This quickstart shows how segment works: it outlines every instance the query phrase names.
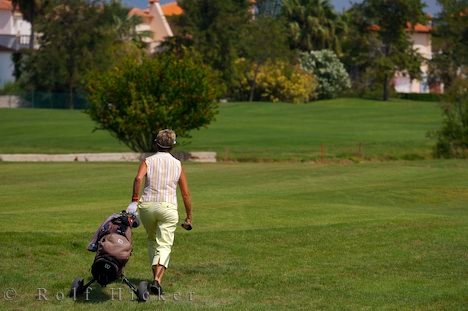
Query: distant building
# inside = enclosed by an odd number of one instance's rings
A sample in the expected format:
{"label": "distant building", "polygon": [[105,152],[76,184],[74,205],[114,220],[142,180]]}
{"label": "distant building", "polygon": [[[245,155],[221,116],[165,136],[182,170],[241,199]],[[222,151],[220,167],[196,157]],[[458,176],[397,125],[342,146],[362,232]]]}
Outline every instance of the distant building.
{"label": "distant building", "polygon": [[29,47],[29,42],[31,34],[31,27],[30,23],[24,20],[21,13],[17,10],[13,12],[12,2],[8,0],[0,0],[0,87],[4,87],[5,83],[14,81],[15,77],[13,76],[14,66],[12,59],[12,54],[23,48]]}
{"label": "distant building", "polygon": [[395,75],[394,82],[395,90],[400,93],[438,93],[443,91],[443,86],[429,86],[428,81],[428,63],[432,58],[431,27],[426,25],[417,24],[413,27],[408,24],[408,30],[410,33],[410,39],[413,43],[413,47],[424,59],[420,66],[421,74],[421,79],[411,79],[407,73],[400,72]]}
{"label": "distant building", "polygon": [[129,13],[130,16],[140,16],[142,20],[141,24],[137,26],[137,31],[140,32],[151,31],[152,36],[143,40],[148,43],[150,52],[154,52],[165,38],[174,36],[172,30],[166,19],[166,16],[177,15],[182,14],[182,9],[178,6],[176,2],[169,3],[164,5],[160,5],[159,0],[148,0],[148,8],[144,9],[136,8],[131,9]]}
{"label": "distant building", "polygon": [[[141,32],[148,31],[152,31],[153,36],[144,40],[149,46],[150,52],[155,52],[157,48],[167,37],[171,37],[174,35],[169,23],[167,21],[166,17],[175,15],[179,15],[183,13],[183,9],[174,1],[160,6],[160,0],[148,0],[148,8],[145,9],[137,8],[130,9],[129,16],[140,16],[142,19],[142,24],[137,26],[137,31]],[[250,0],[251,6],[251,12],[253,16],[255,12],[254,4],[255,6],[255,0]]]}

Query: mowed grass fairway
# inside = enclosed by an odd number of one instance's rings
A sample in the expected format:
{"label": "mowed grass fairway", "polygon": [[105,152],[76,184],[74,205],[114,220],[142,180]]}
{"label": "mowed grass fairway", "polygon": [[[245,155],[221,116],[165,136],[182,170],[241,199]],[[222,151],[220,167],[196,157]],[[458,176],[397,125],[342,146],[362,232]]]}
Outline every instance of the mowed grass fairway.
{"label": "mowed grass fairway", "polygon": [[[332,310],[466,310],[468,295],[468,161],[431,161],[424,161],[323,165],[307,163],[249,163],[201,165],[187,164],[186,168],[194,203],[194,231],[188,232],[178,229],[170,268],[165,279],[166,303],[153,300],[143,305],[131,300],[125,285],[116,283],[104,289],[94,288],[89,301],[55,301],[55,293],[66,292],[75,276],[87,276],[94,256],[84,249],[94,230],[107,215],[125,207],[129,199],[132,180],[137,169],[137,163],[71,163],[27,164],[0,163],[0,214],[3,224],[0,228],[0,286],[2,291],[13,287],[18,295],[9,301],[0,298],[0,309],[23,310],[159,310],[225,309],[230,310],[313,309]],[[134,281],[149,278],[144,228],[134,230],[134,253],[126,268],[126,274]],[[38,287],[48,289],[48,301],[35,301]],[[111,287],[123,288],[122,301],[111,300]],[[174,302],[173,293],[180,293],[179,300]],[[192,302],[187,296],[193,291]]]}
{"label": "mowed grass fairway", "polygon": [[[233,103],[221,104],[218,118],[208,128],[193,132],[193,138],[189,145],[182,145],[179,149],[194,151],[216,151],[220,160],[260,161],[279,160],[313,160],[321,158],[321,145],[323,145],[323,157],[327,159],[339,158],[403,159],[430,158],[431,147],[436,143],[427,138],[427,131],[438,129],[442,120],[440,109],[433,103],[396,100],[384,102],[356,99],[337,99],[296,105],[281,103]],[[0,113],[0,153],[59,153],[82,152],[112,152],[129,151],[127,147],[112,138],[108,132],[101,131],[93,132],[95,126],[88,116],[81,111],[34,109],[2,109]]]}
{"label": "mowed grass fairway", "polygon": [[89,117],[83,111],[77,110],[41,109],[0,109],[0,153],[45,153],[49,154],[58,153],[89,152],[126,152],[130,151],[127,147],[114,138],[107,131],[93,131],[95,126]]}

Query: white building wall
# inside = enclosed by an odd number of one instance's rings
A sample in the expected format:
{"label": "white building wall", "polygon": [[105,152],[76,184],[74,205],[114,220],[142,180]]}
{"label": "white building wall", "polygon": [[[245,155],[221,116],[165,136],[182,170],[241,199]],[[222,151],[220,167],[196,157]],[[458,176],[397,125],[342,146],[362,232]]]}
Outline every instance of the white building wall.
{"label": "white building wall", "polygon": [[0,87],[5,86],[3,85],[7,82],[13,82],[15,79],[13,75],[14,67],[11,57],[12,53],[8,52],[0,51]]}
{"label": "white building wall", "polygon": [[[417,80],[416,79],[410,80],[409,76],[404,73],[397,73],[394,80],[395,86],[395,90],[400,93],[430,93],[427,76],[428,70],[428,66],[426,61],[423,61],[420,68],[421,72],[421,79]],[[431,34],[427,32],[415,32],[410,35],[410,39],[413,43],[413,48],[425,59],[429,61],[432,57]]]}
{"label": "white building wall", "polygon": [[401,93],[410,93],[412,88],[412,82],[411,82],[409,77],[400,73],[397,73],[394,80],[395,84],[395,88],[396,92]]}
{"label": "white building wall", "polygon": [[23,19],[21,14],[17,12],[13,13],[9,10],[0,10],[0,42],[5,45],[0,52],[0,87],[3,87],[6,82],[12,82],[16,80],[13,75],[14,65],[11,58],[14,50],[20,47],[28,46],[31,32],[31,24]]}
{"label": "white building wall", "polygon": [[14,26],[15,34],[22,36],[30,36],[31,34],[31,24],[27,21],[24,20],[21,15],[16,15],[14,19],[15,21]]}
{"label": "white building wall", "polygon": [[152,53],[166,37],[172,37],[173,35],[172,31],[165,17],[159,2],[150,3],[149,14],[153,17],[150,23],[150,27],[153,34],[153,41],[149,47]]}
{"label": "white building wall", "polygon": [[431,59],[432,57],[431,42],[431,38],[430,33],[413,33],[410,37],[410,38],[413,43],[413,48],[417,50],[423,57],[427,59]]}
{"label": "white building wall", "polygon": [[[413,43],[413,48],[416,49],[421,56],[428,61],[432,59],[432,55],[431,34],[429,33],[414,33],[410,36]],[[430,92],[428,84],[428,66],[426,61],[421,64],[421,76],[420,80],[413,80],[412,86],[411,88],[411,92],[418,93],[428,93]]]}
{"label": "white building wall", "polygon": [[12,18],[12,13],[9,11],[4,10],[0,10],[0,34],[8,35],[13,34],[14,26],[14,21]]}
{"label": "white building wall", "polygon": [[17,13],[14,14],[10,11],[4,10],[0,10],[0,34],[3,35],[27,36],[29,36],[31,32],[31,24],[23,19],[21,14]]}

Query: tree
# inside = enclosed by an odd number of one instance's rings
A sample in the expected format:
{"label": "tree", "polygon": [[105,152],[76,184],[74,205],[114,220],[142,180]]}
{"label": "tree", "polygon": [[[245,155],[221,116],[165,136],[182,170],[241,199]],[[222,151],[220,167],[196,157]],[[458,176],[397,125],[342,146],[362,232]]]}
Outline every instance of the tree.
{"label": "tree", "polygon": [[41,91],[67,93],[67,99],[68,107],[73,108],[77,92],[83,85],[84,78],[90,68],[105,69],[113,63],[113,54],[117,53],[116,44],[125,50],[120,34],[115,27],[115,16],[122,16],[124,10],[117,1],[109,3],[103,0],[98,1],[76,0],[64,0],[51,3],[46,11],[37,21],[37,28],[41,35],[38,39],[39,43],[39,48],[26,53],[21,65],[22,75],[20,82],[27,88]]}
{"label": "tree", "polygon": [[434,56],[430,63],[430,80],[441,80],[446,88],[450,88],[451,84],[458,76],[468,74],[468,0],[439,0],[441,11],[434,20],[433,45]]}
{"label": "tree", "polygon": [[371,66],[373,60],[373,56],[371,53],[375,46],[380,44],[376,36],[376,32],[369,29],[367,22],[360,7],[353,6],[343,14],[343,18],[347,24],[348,30],[343,39],[342,45],[344,52],[341,58],[350,77],[352,85],[353,91],[357,93],[364,93],[367,86],[365,75],[366,70]]}
{"label": "tree", "polygon": [[31,35],[29,45],[30,49],[34,49],[35,39],[35,29],[36,17],[42,14],[45,10],[48,5],[49,5],[50,1],[46,0],[12,0],[13,11],[19,7],[25,20],[31,24]]}
{"label": "tree", "polygon": [[287,41],[285,34],[284,23],[280,20],[270,17],[259,17],[249,22],[243,30],[240,43],[241,44],[240,55],[246,59],[253,70],[253,74],[252,79],[249,79],[250,89],[249,101],[253,101],[257,82],[257,76],[262,65],[269,61],[273,62],[280,59],[287,59],[291,54],[288,48]]}
{"label": "tree", "polygon": [[[358,41],[364,43],[364,47],[350,50],[359,53],[366,52],[368,62],[366,70],[372,75],[374,79],[382,85],[382,96],[383,100],[388,100],[390,83],[397,71],[401,72],[405,72],[414,78],[418,77],[420,73],[420,65],[422,61],[422,57],[413,48],[408,33],[412,31],[415,24],[426,21],[423,11],[424,6],[420,0],[365,0],[360,4],[355,4],[352,9],[353,15],[359,19],[357,26],[361,29],[357,30],[367,37]],[[349,37],[349,40],[358,42],[357,37]],[[362,60],[362,55],[357,54],[360,60]],[[368,48],[367,52],[364,48]]]}
{"label": "tree", "polygon": [[437,139],[437,143],[434,149],[434,152],[437,157],[452,158],[450,157],[463,158],[468,158],[468,79],[460,77],[457,77],[453,82],[446,95],[444,96],[442,106],[444,117],[442,128],[435,133]]}
{"label": "tree", "polygon": [[182,8],[184,12],[182,15],[174,19],[180,36],[186,38],[190,36],[193,41],[193,47],[202,55],[204,62],[221,73],[226,84],[230,85],[234,77],[234,62],[237,57],[238,51],[238,44],[240,37],[240,30],[247,24],[251,17],[249,0],[181,0],[177,2]]}
{"label": "tree", "polygon": [[88,82],[87,89],[89,95],[90,107],[88,111],[91,118],[99,124],[99,128],[107,130],[133,150],[139,152],[153,152],[153,142],[159,130],[167,128],[173,129],[180,137],[190,137],[191,130],[206,126],[213,120],[217,110],[217,99],[221,92],[219,81],[210,68],[202,64],[200,59],[187,50],[183,57],[170,53],[157,54],[153,57],[145,57],[140,61],[129,58],[104,72],[96,72]]}
{"label": "tree", "polygon": [[341,52],[341,47],[340,38],[346,31],[346,25],[342,20],[339,15],[335,13],[332,5],[329,0],[284,0],[282,8],[283,15],[287,21],[290,44],[292,49],[298,49],[305,52],[316,50],[329,49],[334,51],[339,55]]}

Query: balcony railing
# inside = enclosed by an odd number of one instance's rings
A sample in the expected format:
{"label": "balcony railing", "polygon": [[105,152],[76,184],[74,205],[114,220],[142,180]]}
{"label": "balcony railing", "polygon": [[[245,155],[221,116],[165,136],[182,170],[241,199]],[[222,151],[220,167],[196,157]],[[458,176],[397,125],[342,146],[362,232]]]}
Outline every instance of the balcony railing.
{"label": "balcony railing", "polygon": [[24,48],[28,48],[30,43],[30,36],[28,35],[23,35],[19,36],[13,35],[8,35],[0,34],[0,47],[1,47],[17,51]]}

